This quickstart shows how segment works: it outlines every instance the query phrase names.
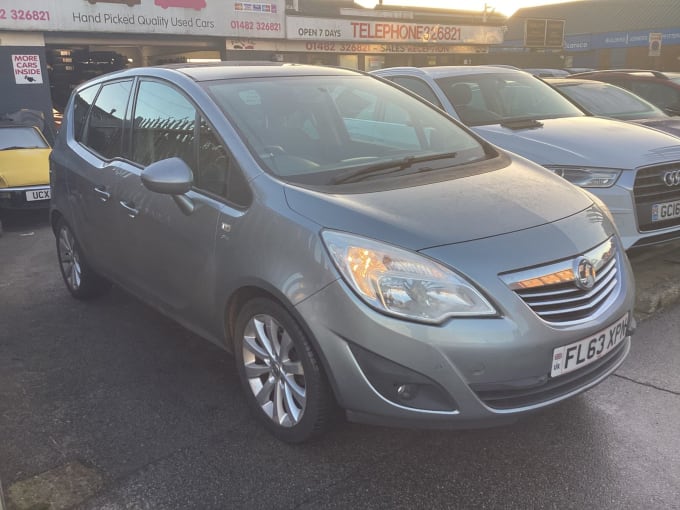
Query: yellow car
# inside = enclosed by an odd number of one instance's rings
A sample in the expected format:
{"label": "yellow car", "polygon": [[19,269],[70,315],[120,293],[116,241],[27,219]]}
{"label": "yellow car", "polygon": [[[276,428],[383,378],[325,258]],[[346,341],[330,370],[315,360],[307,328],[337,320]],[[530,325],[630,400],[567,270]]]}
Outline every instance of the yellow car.
{"label": "yellow car", "polygon": [[51,148],[41,133],[35,126],[18,124],[13,122],[0,122],[0,208],[17,209],[48,207],[50,200],[49,165],[48,160]]}

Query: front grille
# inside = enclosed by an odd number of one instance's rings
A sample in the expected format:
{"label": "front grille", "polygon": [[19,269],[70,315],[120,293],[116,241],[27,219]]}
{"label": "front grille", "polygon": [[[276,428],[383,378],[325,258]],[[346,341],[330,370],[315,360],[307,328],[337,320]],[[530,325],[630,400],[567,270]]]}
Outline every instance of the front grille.
{"label": "front grille", "polygon": [[471,385],[476,394],[485,404],[494,409],[505,410],[535,405],[550,401],[561,397],[590,384],[595,381],[603,374],[615,368],[625,357],[627,349],[625,340],[603,358],[592,364],[568,374],[554,378],[546,378],[544,383],[536,386],[526,388],[486,389],[483,384]]}
{"label": "front grille", "polygon": [[[562,325],[580,323],[590,319],[597,315],[599,311],[606,309],[619,293],[621,288],[620,279],[620,264],[614,240],[611,238],[603,244],[575,258],[544,266],[501,275],[503,280],[540,318],[549,323]],[[581,281],[579,267],[585,260],[593,270],[593,281]]]}
{"label": "front grille", "polygon": [[675,163],[641,169],[637,173],[634,185],[634,197],[639,229],[643,232],[657,230],[680,225],[680,217],[672,218],[668,220],[657,220],[654,216],[654,206],[670,202],[680,201],[680,185],[667,185],[663,178],[667,172],[680,171],[680,163]]}

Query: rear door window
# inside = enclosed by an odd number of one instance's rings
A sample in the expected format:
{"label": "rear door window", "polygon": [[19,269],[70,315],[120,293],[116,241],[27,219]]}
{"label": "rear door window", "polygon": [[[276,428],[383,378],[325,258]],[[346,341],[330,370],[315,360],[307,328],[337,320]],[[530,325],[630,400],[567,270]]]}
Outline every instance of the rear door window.
{"label": "rear door window", "polygon": [[99,89],[99,86],[92,86],[79,91],[74,98],[73,115],[74,136],[76,140],[80,142],[83,141],[84,129],[90,108]]}
{"label": "rear door window", "polygon": [[90,148],[106,159],[112,159],[123,155],[124,119],[131,89],[132,80],[104,84],[91,110],[87,127],[86,137],[83,141]]}
{"label": "rear door window", "polygon": [[394,82],[413,92],[443,110],[443,106],[430,86],[424,81],[416,77],[404,76],[397,76],[388,78]]}

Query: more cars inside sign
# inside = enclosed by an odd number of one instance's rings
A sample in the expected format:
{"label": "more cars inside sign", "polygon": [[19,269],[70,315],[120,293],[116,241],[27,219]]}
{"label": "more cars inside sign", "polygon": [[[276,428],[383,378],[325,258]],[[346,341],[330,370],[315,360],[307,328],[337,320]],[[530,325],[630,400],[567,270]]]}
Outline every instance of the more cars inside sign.
{"label": "more cars inside sign", "polygon": [[16,84],[43,84],[40,56],[36,54],[27,55],[12,55],[13,72],[14,74]]}

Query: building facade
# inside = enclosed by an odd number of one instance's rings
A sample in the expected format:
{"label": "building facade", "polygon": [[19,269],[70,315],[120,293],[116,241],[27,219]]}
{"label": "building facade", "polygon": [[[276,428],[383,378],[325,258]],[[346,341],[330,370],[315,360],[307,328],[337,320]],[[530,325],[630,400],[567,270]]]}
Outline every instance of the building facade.
{"label": "building facade", "polygon": [[[498,63],[512,64],[521,67],[583,67],[603,69],[628,68],[680,71],[680,2],[675,0],[583,0],[544,6],[520,9],[507,21],[508,30],[502,47],[493,49],[493,60]],[[528,48],[525,43],[527,22],[541,19],[564,21],[564,43],[562,48],[554,49]]]}
{"label": "building facade", "polygon": [[334,65],[364,70],[396,65],[474,64],[489,53],[489,48],[502,43],[506,17],[490,13],[426,9],[386,8],[365,9],[347,1],[301,0],[264,0],[249,2],[230,0],[33,0],[29,3],[21,0],[2,0],[0,15],[0,115],[24,108],[40,109],[49,120],[53,105],[58,109],[64,106],[74,86],[94,76],[124,67],[204,60],[259,60]]}

